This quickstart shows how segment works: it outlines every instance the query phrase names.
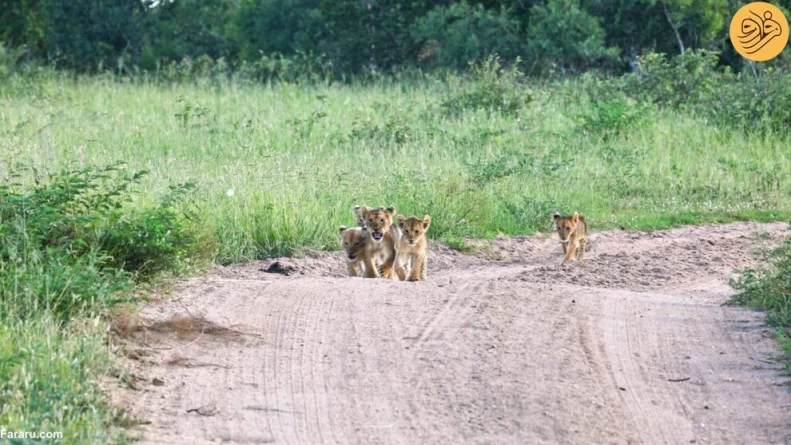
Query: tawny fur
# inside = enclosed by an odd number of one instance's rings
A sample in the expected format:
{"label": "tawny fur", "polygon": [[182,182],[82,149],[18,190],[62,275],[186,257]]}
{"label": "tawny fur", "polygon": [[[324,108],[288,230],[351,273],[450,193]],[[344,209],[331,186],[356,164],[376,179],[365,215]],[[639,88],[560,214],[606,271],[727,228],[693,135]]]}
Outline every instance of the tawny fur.
{"label": "tawny fur", "polygon": [[357,226],[360,227],[366,227],[365,220],[362,214],[362,210],[364,206],[356,206],[354,207],[353,208],[353,213],[355,217]]}
{"label": "tawny fur", "polygon": [[[397,253],[395,263],[395,270],[396,274],[400,280],[417,281],[425,281],[427,273],[427,264],[428,244],[425,234],[429,227],[431,222],[431,216],[425,215],[422,219],[413,216],[408,218],[403,215],[398,215],[396,219],[401,233],[400,239],[396,246]],[[412,264],[411,265],[408,273],[407,270],[408,263]]]}
{"label": "tawny fur", "polygon": [[392,219],[395,212],[395,207],[387,207],[369,208],[365,206],[358,206],[353,210],[358,221],[364,221],[367,233],[365,267],[365,278],[376,278],[380,276],[389,279],[393,279],[393,267],[396,255],[395,247],[400,237],[400,231],[397,227],[392,225]]}
{"label": "tawny fur", "polygon": [[344,225],[339,227],[340,242],[345,254],[349,276],[355,277],[365,273],[366,253],[366,246],[368,239],[367,229],[359,227],[348,228]]}
{"label": "tawny fur", "polygon": [[583,261],[587,244],[588,236],[588,225],[584,217],[575,212],[570,216],[562,216],[558,213],[553,214],[553,218],[563,249],[565,256],[563,262],[571,261],[576,256],[579,261]]}

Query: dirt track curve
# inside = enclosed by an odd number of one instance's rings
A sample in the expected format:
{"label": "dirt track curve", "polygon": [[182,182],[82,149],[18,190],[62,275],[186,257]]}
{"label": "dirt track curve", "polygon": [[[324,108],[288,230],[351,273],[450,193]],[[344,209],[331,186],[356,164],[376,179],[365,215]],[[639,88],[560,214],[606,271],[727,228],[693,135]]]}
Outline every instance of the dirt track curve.
{"label": "dirt track curve", "polygon": [[475,255],[459,254],[437,245],[431,247],[428,282],[412,283],[345,277],[340,253],[317,253],[303,259],[282,261],[290,275],[264,273],[271,260],[218,269],[209,275],[180,284],[169,299],[148,305],[143,313],[146,323],[126,346],[140,390],[116,390],[113,397],[149,424],[138,429],[146,444],[273,443],[284,444],[355,443],[672,444],[786,444],[791,433],[791,394],[776,360],[777,346],[758,313],[721,305],[731,293],[726,281],[734,269],[753,263],[752,252],[758,247],[776,245],[788,224],[739,223],[650,233],[615,231],[592,234],[587,262],[560,268],[561,246],[549,236],[493,241]]}

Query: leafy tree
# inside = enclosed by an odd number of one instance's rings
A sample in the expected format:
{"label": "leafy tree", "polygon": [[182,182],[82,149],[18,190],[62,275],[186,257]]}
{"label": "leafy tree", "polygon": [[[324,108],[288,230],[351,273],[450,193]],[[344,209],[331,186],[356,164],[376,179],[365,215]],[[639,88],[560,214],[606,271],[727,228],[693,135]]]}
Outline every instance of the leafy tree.
{"label": "leafy tree", "polygon": [[420,50],[417,56],[418,60],[425,65],[455,68],[464,68],[472,61],[480,60],[491,54],[497,54],[506,60],[513,60],[519,56],[523,56],[524,50],[520,23],[510,15],[508,10],[503,8],[498,11],[487,10],[481,5],[472,5],[465,2],[436,8],[420,19],[412,28],[411,35],[420,46]]}
{"label": "leafy tree", "polygon": [[315,50],[319,40],[325,32],[326,24],[318,0],[247,0],[242,2],[234,17],[236,38],[239,45],[240,57],[244,60],[255,60],[260,53],[292,55],[299,50],[308,51]]}
{"label": "leafy tree", "polygon": [[604,0],[584,0],[583,7],[599,18],[605,30],[607,44],[621,49],[625,52],[637,54],[649,52],[660,52],[672,54],[678,54],[692,48],[709,47],[716,44],[726,36],[730,18],[738,8],[728,4],[730,0],[626,0],[615,2]]}
{"label": "leafy tree", "polygon": [[529,60],[540,72],[554,68],[564,72],[577,72],[598,66],[612,64],[617,60],[617,49],[605,46],[605,31],[598,19],[582,9],[578,0],[549,0],[544,4],[538,4],[531,8],[531,20],[527,30],[528,42]]}
{"label": "leafy tree", "polygon": [[127,59],[131,62],[135,61],[142,46],[145,30],[144,14],[148,5],[140,0],[72,0],[68,1],[54,0],[41,0],[41,12],[45,28],[44,39],[49,57],[55,58],[59,65],[82,70],[93,70],[100,66],[113,67],[122,59]]}
{"label": "leafy tree", "polygon": [[32,53],[42,54],[45,52],[44,33],[44,24],[38,0],[0,0],[0,42],[4,43],[13,48],[25,46]]}
{"label": "leafy tree", "polygon": [[[468,62],[496,53],[507,61],[521,55],[530,73],[562,72],[575,73],[590,69],[626,69],[625,59],[636,70],[639,55],[654,52],[676,55],[692,50],[705,49],[721,51],[719,62],[739,68],[744,60],[733,50],[728,39],[728,24],[743,0],[270,0],[0,0],[0,44],[12,49],[13,58],[52,58],[62,67],[84,71],[135,64],[149,70],[162,62],[201,58],[209,63],[223,57],[231,66],[277,59],[287,64],[295,57],[327,61],[339,76],[373,70],[390,70],[415,65],[436,68],[466,69]],[[788,13],[791,0],[779,0],[773,3]],[[769,64],[776,66],[788,65],[788,54]]]}
{"label": "leafy tree", "polygon": [[237,9],[233,2],[202,0],[177,0],[162,2],[147,10],[152,25],[147,36],[147,40],[155,59],[162,60],[180,60],[186,57],[195,58],[206,55],[214,59],[222,58],[231,59],[237,52],[236,44],[232,39],[233,34],[232,19]]}

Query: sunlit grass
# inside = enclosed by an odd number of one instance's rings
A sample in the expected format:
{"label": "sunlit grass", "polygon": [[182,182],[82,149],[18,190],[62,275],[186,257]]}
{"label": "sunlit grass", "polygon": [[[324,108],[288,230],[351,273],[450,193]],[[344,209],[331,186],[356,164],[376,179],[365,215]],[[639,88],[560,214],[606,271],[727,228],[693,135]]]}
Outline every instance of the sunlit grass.
{"label": "sunlit grass", "polygon": [[791,215],[791,163],[786,140],[769,135],[758,136],[707,125],[705,121],[648,106],[639,119],[614,133],[578,124],[588,111],[589,103],[573,83],[521,88],[517,94],[530,94],[533,99],[514,114],[474,108],[459,115],[446,113],[440,105],[466,86],[427,81],[358,86],[276,86],[126,84],[102,79],[44,82],[35,93],[1,97],[0,146],[6,153],[15,150],[37,165],[50,167],[61,163],[104,164],[120,159],[152,172],[143,191],[150,197],[176,182],[195,180],[201,188],[204,229],[217,242],[217,262],[232,262],[272,255],[289,255],[301,248],[335,249],[335,227],[351,222],[352,204],[393,205],[406,214],[433,214],[432,236],[447,239],[528,233],[548,229],[551,212],[579,210],[591,220],[594,230],[613,227],[657,228],[680,224],[747,219],[776,220]]}

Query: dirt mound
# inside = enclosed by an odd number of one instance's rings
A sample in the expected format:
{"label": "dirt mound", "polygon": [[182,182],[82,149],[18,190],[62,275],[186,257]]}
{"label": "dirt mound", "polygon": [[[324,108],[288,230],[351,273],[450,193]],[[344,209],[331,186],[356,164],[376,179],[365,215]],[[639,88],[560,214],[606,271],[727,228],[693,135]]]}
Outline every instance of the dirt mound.
{"label": "dirt mound", "polygon": [[[751,264],[753,249],[777,244],[787,225],[742,223],[648,233],[615,231],[593,234],[586,263],[561,266],[562,252],[557,240],[547,235],[479,242],[477,251],[466,255],[432,243],[427,282],[414,283],[345,277],[343,259],[338,253],[313,253],[301,259],[276,259],[223,268],[180,285],[171,299],[148,305],[142,315],[155,332],[168,332],[146,360],[129,363],[142,382],[139,391],[119,390],[114,393],[138,417],[151,422],[140,429],[146,443],[695,443],[783,443],[791,427],[787,410],[791,399],[774,359],[778,350],[759,313],[721,305],[731,292],[726,283],[733,269]],[[206,331],[230,335],[227,329],[245,341],[208,341]],[[183,313],[196,314],[202,321],[166,322]]]}
{"label": "dirt mound", "polygon": [[[772,246],[782,231],[744,233],[745,225],[685,228],[670,232],[643,233],[639,232],[625,232],[615,236],[611,233],[593,236],[592,246],[588,254],[588,260],[584,264],[574,263],[560,266],[560,259],[556,260],[556,264],[538,266],[513,277],[517,280],[544,283],[565,283],[574,285],[616,289],[647,290],[676,289],[682,285],[700,281],[702,277],[721,277],[725,281],[733,270],[752,264],[755,251]],[[618,238],[626,242],[613,243]],[[602,246],[598,250],[596,244]]]}

